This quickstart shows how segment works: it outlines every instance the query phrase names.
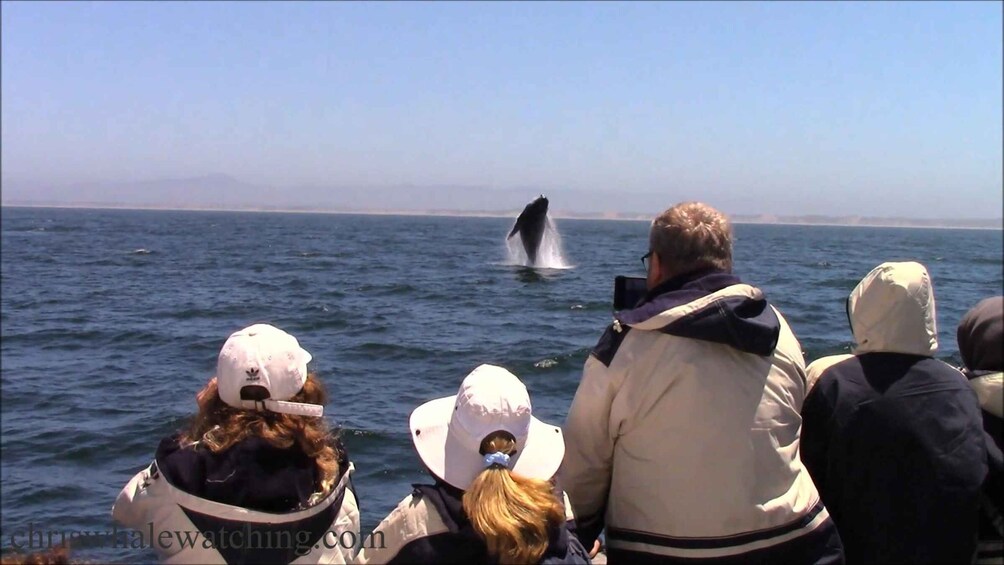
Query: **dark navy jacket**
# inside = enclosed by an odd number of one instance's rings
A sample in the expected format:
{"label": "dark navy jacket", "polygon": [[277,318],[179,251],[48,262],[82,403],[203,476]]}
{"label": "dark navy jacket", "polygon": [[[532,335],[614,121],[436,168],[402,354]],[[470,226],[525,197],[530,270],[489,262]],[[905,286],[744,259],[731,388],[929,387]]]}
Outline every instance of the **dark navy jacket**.
{"label": "dark navy jacket", "polygon": [[927,270],[917,262],[884,263],[867,275],[849,296],[847,310],[856,345],[855,355],[825,357],[807,367],[808,379],[815,382],[803,405],[801,457],[812,476],[844,542],[847,563],[970,563],[976,549],[978,496],[987,471],[986,446],[977,396],[959,370],[933,358],[938,346],[933,290]]}
{"label": "dark navy jacket", "polygon": [[[221,503],[267,512],[285,512],[307,505],[309,498],[320,487],[317,467],[313,459],[309,457],[296,445],[286,448],[275,447],[261,437],[250,437],[218,454],[200,446],[180,448],[177,435],[163,439],[157,449],[156,457],[161,470],[172,484],[190,494]],[[344,449],[339,442],[340,469],[346,469],[348,462]]]}
{"label": "dark navy jacket", "polygon": [[943,362],[930,358],[896,353],[873,353],[850,357],[826,369],[804,403],[801,454],[840,533],[848,563],[969,563],[976,548],[978,494],[987,471],[981,416],[976,396],[960,373]]}
{"label": "dark navy jacket", "polygon": [[963,371],[980,400],[983,416],[984,429],[987,434],[989,474],[984,484],[984,492],[980,502],[980,546],[976,563],[991,562],[1004,563],[1004,453],[1004,420],[1004,376],[1001,372],[1004,368],[1004,296],[986,298],[965,314],[958,327],[957,334],[959,349],[964,365]]}

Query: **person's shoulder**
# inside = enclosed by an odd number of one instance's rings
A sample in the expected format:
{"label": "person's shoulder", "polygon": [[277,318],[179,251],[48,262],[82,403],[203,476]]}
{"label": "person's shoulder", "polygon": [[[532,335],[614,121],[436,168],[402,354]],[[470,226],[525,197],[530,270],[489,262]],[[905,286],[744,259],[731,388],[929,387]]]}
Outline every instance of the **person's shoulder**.
{"label": "person's shoulder", "polygon": [[977,395],[981,408],[991,417],[999,419],[1004,417],[1004,373],[999,371],[993,372],[970,372],[966,374],[970,386]]}
{"label": "person's shoulder", "polygon": [[358,563],[416,562],[429,561],[431,557],[437,556],[436,548],[430,542],[430,538],[450,534],[450,530],[422,490],[417,488],[413,492],[405,497],[377,526],[370,536],[374,547],[363,547],[356,558]]}
{"label": "person's shoulder", "polygon": [[931,357],[914,366],[913,370],[923,373],[923,378],[936,382],[946,390],[975,399],[976,405],[980,406],[979,394],[973,386],[973,382],[959,369],[943,361]]}
{"label": "person's shoulder", "polygon": [[934,373],[949,382],[958,384],[968,386],[968,379],[963,371],[941,360],[933,358],[925,358],[917,364],[918,368]]}
{"label": "person's shoulder", "polygon": [[395,528],[402,532],[406,532],[406,538],[411,539],[432,535],[449,530],[438,511],[429,499],[427,494],[421,489],[415,488],[410,494],[403,498],[383,522],[395,524]]}
{"label": "person's shoulder", "polygon": [[163,437],[159,442],[156,451],[156,455],[158,458],[163,457],[167,457],[181,450],[182,446],[182,437],[180,433],[176,433],[171,435]]}
{"label": "person's shoulder", "polygon": [[609,324],[592,350],[590,354],[605,366],[609,367],[631,328],[627,325],[619,322],[615,320],[613,323]]}
{"label": "person's shoulder", "polygon": [[181,466],[191,466],[204,457],[210,451],[196,442],[187,442],[181,434],[174,434],[161,439],[155,453],[155,460],[162,469]]}
{"label": "person's shoulder", "polygon": [[807,392],[812,390],[820,381],[823,376],[828,373],[831,368],[843,362],[851,360],[856,357],[851,354],[841,354],[822,357],[810,363],[806,368],[806,388]]}
{"label": "person's shoulder", "polygon": [[206,471],[206,460],[209,450],[200,447],[198,443],[185,443],[180,433],[163,438],[160,442],[157,449],[155,459],[157,467],[169,483],[182,490],[191,494],[197,495],[201,493]]}

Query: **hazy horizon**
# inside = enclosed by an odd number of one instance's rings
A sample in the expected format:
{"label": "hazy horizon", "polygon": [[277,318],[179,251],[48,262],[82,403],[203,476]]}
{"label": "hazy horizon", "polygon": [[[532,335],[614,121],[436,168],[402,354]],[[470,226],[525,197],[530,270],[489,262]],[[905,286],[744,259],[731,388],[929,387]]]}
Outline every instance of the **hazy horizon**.
{"label": "hazy horizon", "polygon": [[1002,3],[236,3],[34,3],[2,2],[2,140],[2,203],[29,201],[138,205],[336,207],[403,209],[518,209],[537,193],[566,195],[551,206],[586,213],[649,213],[682,200],[703,200],[734,214],[821,215],[920,218],[997,218],[1004,203]]}
{"label": "hazy horizon", "polygon": [[[443,215],[515,217],[534,193],[525,189],[503,190],[474,190],[478,187],[342,187],[334,192],[335,199],[307,203],[290,201],[283,190],[267,186],[244,183],[227,175],[216,174],[192,179],[173,179],[103,186],[104,200],[66,202],[41,198],[35,190],[28,199],[10,198],[7,190],[0,204],[4,207],[67,207],[71,208],[163,210],[326,213],[339,214]],[[862,210],[854,214],[797,214],[778,212],[758,212],[712,202],[739,223],[787,223],[821,225],[862,225],[866,226],[1004,229],[1004,215],[997,213],[959,217],[881,215]],[[658,194],[630,194],[593,191],[556,190],[548,193],[552,218],[610,219],[650,221],[654,212],[662,209],[671,201]],[[145,196],[116,202],[115,191],[127,191],[140,186],[144,188],[133,193]],[[604,202],[618,201],[619,210],[596,208]],[[184,194],[185,200],[177,200],[179,193]],[[411,188],[410,195],[399,192]],[[250,191],[254,193],[249,201],[246,194]]]}

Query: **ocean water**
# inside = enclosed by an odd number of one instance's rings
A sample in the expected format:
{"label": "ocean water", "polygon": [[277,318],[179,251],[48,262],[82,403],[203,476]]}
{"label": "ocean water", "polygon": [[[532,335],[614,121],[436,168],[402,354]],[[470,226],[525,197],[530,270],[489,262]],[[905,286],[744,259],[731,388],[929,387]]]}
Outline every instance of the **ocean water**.
{"label": "ocean water", "polygon": [[[332,395],[325,415],[339,427],[354,463],[365,529],[373,526],[425,477],[408,438],[409,411],[423,401],[455,393],[462,378],[481,362],[507,366],[528,384],[537,417],[556,424],[563,422],[586,356],[609,321],[613,279],[616,274],[642,275],[640,258],[647,250],[647,222],[561,220],[554,222],[560,243],[547,254],[558,268],[532,269],[520,266],[505,238],[513,219],[202,212],[82,210],[2,208],[2,294],[2,380],[1,547],[7,552],[13,535],[27,531],[110,531],[110,508],[121,486],[151,460],[158,439],[182,426],[195,409],[194,396],[212,374],[219,347],[233,330],[264,320],[292,332],[314,356],[312,364]],[[935,286],[942,360],[958,365],[954,328],[967,308],[1002,289],[1002,240],[1000,231],[737,225],[735,272],[762,289],[789,320],[809,360],[851,348],[843,301],[856,283],[874,266],[885,260],[918,260],[929,267]],[[76,540],[73,557],[98,561],[153,561],[153,552],[114,547],[101,535]]]}

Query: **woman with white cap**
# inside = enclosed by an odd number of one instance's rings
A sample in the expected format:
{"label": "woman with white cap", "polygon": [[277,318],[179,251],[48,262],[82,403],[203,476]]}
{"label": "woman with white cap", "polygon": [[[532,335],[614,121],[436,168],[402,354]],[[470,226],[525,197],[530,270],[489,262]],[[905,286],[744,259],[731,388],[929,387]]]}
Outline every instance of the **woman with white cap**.
{"label": "woman with white cap", "polygon": [[216,374],[197,396],[198,412],[190,429],[161,440],[154,461],[123,488],[112,509],[113,519],[140,532],[140,547],[152,547],[164,561],[175,563],[319,563],[345,563],[355,555],[360,515],[350,479],[353,469],[344,448],[323,419],[324,387],[316,375],[306,370],[311,357],[290,334],[267,324],[256,324],[230,335],[219,355]]}
{"label": "woman with white cap", "polygon": [[590,558],[575,536],[569,532],[573,518],[566,498],[556,488],[552,480],[563,459],[564,445],[560,428],[545,424],[532,416],[529,396],[525,386],[510,372],[498,366],[480,365],[464,379],[457,395],[433,400],[418,407],[410,417],[411,437],[420,457],[435,480],[435,485],[419,485],[389,514],[363,544],[357,560],[362,563],[588,563]]}

